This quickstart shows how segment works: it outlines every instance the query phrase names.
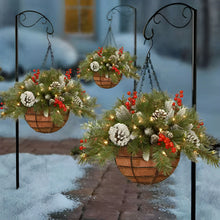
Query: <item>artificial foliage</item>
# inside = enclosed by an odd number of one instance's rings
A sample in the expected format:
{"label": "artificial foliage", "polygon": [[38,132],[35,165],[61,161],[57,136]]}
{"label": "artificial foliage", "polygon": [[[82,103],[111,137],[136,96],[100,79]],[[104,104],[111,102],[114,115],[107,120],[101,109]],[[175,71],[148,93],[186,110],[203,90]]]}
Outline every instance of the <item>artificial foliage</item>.
{"label": "artificial foliage", "polygon": [[219,160],[214,150],[212,150],[212,145],[215,144],[215,140],[205,134],[205,130],[204,123],[200,120],[196,111],[192,108],[185,107],[182,102],[183,94],[182,90],[177,94],[173,100],[169,97],[167,93],[154,90],[152,93],[146,93],[138,95],[137,92],[132,93],[128,92],[129,98],[123,97],[118,100],[114,107],[103,115],[102,119],[85,124],[86,132],[83,139],[80,141],[81,145],[79,148],[81,151],[80,162],[97,162],[101,164],[105,163],[108,159],[115,159],[121,147],[126,147],[128,152],[135,156],[138,152],[143,152],[143,159],[147,161],[151,157],[156,164],[157,169],[167,175],[172,172],[172,162],[183,152],[192,162],[197,162],[199,157],[206,161],[207,163],[215,166],[219,166]]}
{"label": "artificial foliage", "polygon": [[29,73],[22,82],[16,82],[14,86],[7,91],[0,93],[4,103],[3,111],[1,113],[1,118],[6,118],[8,117],[16,119],[24,116],[28,109],[29,108],[33,108],[35,112],[43,113],[45,117],[51,116],[53,123],[58,126],[62,125],[64,121],[62,112],[72,112],[74,115],[86,117],[95,118],[94,108],[96,107],[96,98],[91,97],[82,89],[81,84],[77,81],[71,79],[71,69],[67,71],[65,75],[59,70],[53,69],[48,70],[40,72],[40,70],[33,70],[35,74]]}
{"label": "artificial foliage", "polygon": [[99,73],[101,76],[105,76],[106,78],[110,78],[113,83],[115,83],[119,82],[122,76],[123,75],[130,78],[139,79],[139,75],[136,73],[136,69],[133,64],[135,57],[130,57],[132,56],[128,52],[123,50],[123,46],[119,49],[118,49],[114,47],[106,47],[104,48],[102,47],[86,56],[86,59],[81,62],[80,61],[78,72],[79,73],[78,77],[87,81],[88,81],[92,80],[95,73]]}

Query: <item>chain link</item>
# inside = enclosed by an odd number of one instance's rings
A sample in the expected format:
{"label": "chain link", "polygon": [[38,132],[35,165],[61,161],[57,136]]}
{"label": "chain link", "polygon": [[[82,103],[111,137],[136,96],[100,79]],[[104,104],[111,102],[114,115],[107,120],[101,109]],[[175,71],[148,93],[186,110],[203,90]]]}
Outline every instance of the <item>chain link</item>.
{"label": "chain link", "polygon": [[54,66],[54,56],[50,40],[48,35],[47,33],[48,47],[44,58],[41,68],[43,69],[46,65],[47,59],[50,52],[51,64],[53,68]]}

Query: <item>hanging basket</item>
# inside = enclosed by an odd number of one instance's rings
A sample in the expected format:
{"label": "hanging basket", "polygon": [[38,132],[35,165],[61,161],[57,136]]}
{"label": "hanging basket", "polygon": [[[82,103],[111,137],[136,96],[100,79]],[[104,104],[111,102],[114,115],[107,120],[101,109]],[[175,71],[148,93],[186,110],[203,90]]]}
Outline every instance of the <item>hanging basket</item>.
{"label": "hanging basket", "polygon": [[126,147],[122,147],[119,151],[119,152],[116,158],[116,164],[122,174],[128,178],[131,181],[135,183],[148,184],[152,184],[161,182],[167,178],[173,173],[177,166],[180,158],[179,154],[172,165],[173,169],[171,173],[169,175],[165,175],[156,168],[156,165],[150,157],[150,161],[145,161],[142,156],[142,152],[138,153],[137,155],[133,156],[127,152],[127,148]]}
{"label": "hanging basket", "polygon": [[44,116],[43,113],[39,113],[35,112],[33,108],[29,108],[26,113],[25,115],[25,119],[31,128],[35,130],[36,132],[47,133],[52,133],[57,131],[63,127],[67,121],[69,116],[69,110],[67,113],[63,112],[62,114],[64,119],[64,123],[60,126],[56,126],[53,122],[50,116],[50,115],[47,117]]}
{"label": "hanging basket", "polygon": [[113,83],[111,80],[111,78],[106,78],[105,76],[98,74],[100,73],[95,73],[93,77],[93,78],[95,82],[99,87],[108,89],[111,88],[115,87],[120,81],[122,77],[122,74],[121,77],[118,81],[117,83]]}

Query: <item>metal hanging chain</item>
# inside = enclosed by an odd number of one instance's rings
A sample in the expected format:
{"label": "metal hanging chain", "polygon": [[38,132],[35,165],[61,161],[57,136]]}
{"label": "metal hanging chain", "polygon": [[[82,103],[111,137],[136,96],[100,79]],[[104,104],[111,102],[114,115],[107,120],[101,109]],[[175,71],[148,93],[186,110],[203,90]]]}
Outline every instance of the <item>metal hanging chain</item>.
{"label": "metal hanging chain", "polygon": [[108,29],[104,42],[103,41],[103,46],[108,46],[106,47],[111,46],[117,47],[117,46],[114,35],[113,34],[111,25],[112,21],[111,19],[109,22],[109,25]]}
{"label": "metal hanging chain", "polygon": [[47,33],[48,46],[45,56],[43,62],[41,66],[42,70],[46,65],[47,59],[48,59],[48,55],[50,54],[51,62],[51,66],[54,67],[54,56],[51,44],[49,37],[49,36]]}
{"label": "metal hanging chain", "polygon": [[[153,83],[153,79],[154,77],[154,80],[156,83],[158,90],[161,91],[160,85],[155,71],[150,57],[150,53],[148,51],[148,54],[147,54],[145,62],[141,70],[141,74],[140,72],[141,77],[140,84],[139,93],[141,93],[143,88],[144,83],[146,76],[147,72],[148,74],[149,81],[151,88],[152,91],[154,88]],[[152,79],[152,75],[153,77]]]}

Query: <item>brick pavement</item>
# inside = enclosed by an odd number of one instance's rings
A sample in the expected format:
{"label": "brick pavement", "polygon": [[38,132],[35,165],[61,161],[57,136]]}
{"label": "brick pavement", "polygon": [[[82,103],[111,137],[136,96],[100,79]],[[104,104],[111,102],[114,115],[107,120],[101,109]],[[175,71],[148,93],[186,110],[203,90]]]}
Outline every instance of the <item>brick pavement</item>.
{"label": "brick pavement", "polygon": [[[158,219],[165,220],[169,220],[176,219],[176,217],[170,213],[159,211],[158,207],[150,203],[150,199],[158,197],[155,193],[149,190],[151,186],[140,185],[129,182],[119,171],[114,163],[110,163],[101,168],[97,166],[93,166],[87,169],[85,177],[77,181],[80,188],[64,194],[71,198],[78,198],[81,204],[76,210],[68,210],[58,213],[52,213],[48,219],[63,220],[154,220]],[[70,139],[58,141],[44,141],[40,140],[20,139],[20,152],[39,154],[69,154],[71,149],[75,146],[79,146],[79,139]],[[12,153],[15,152],[15,140],[12,138],[0,138],[0,154]]]}

